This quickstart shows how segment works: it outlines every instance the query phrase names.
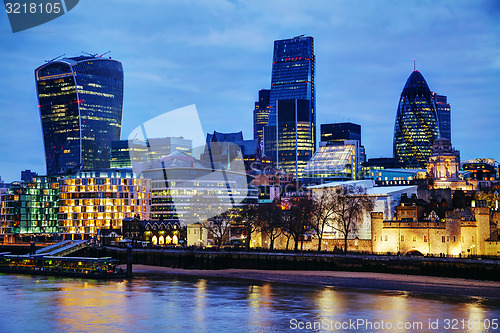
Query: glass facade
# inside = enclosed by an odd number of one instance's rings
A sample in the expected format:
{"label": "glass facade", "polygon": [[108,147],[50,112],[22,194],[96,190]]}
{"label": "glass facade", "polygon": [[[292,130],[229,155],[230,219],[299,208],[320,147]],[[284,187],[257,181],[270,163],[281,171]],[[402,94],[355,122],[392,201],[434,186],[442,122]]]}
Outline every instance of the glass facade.
{"label": "glass facade", "polygon": [[277,103],[277,150],[276,159],[278,168],[287,173],[291,173],[297,178],[302,177],[302,171],[314,153],[315,149],[314,144],[314,132],[312,126],[312,113],[309,100],[304,100],[296,99],[294,100],[279,100]]}
{"label": "glass facade", "polygon": [[41,234],[57,232],[58,220],[57,221],[58,205],[59,185],[55,177],[36,177],[32,181],[13,184],[6,194],[2,195],[0,221],[0,234]]}
{"label": "glass facade", "polygon": [[409,168],[425,168],[429,155],[430,157],[432,144],[439,136],[439,120],[433,100],[432,94],[424,78],[420,72],[415,70],[408,78],[400,97],[395,123],[394,138],[394,157],[405,164]]}
{"label": "glass facade", "polygon": [[[315,150],[316,144],[316,134],[315,129],[316,119],[314,79],[315,73],[315,66],[314,43],[313,37],[298,36],[291,39],[277,40],[274,43],[273,63],[272,72],[270,98],[270,103],[269,126],[275,128],[277,124],[277,114],[276,105],[277,101],[281,100],[302,99],[310,101],[311,124],[309,125],[312,131],[313,145]],[[267,156],[276,156],[275,149],[272,149],[276,146],[275,142],[265,142],[265,152]],[[264,134],[264,140],[273,140],[272,134],[266,138]]]}
{"label": "glass facade", "polygon": [[446,139],[451,141],[451,106],[447,102],[447,97],[439,94],[433,93],[433,99],[436,108],[439,124],[440,138]]}
{"label": "glass facade", "polygon": [[270,110],[270,90],[262,89],[259,92],[259,101],[255,102],[254,117],[254,139],[260,139],[262,143],[264,137],[263,128],[268,125],[269,116]]}
{"label": "glass facade", "polygon": [[70,170],[85,169],[101,169],[110,167],[110,151],[111,141],[120,140],[123,98],[123,72],[121,63],[110,59],[82,56],[53,61],[38,67],[35,71],[40,114],[42,123],[46,158],[47,174],[53,175]]}
{"label": "glass facade", "polygon": [[308,182],[317,183],[327,181],[340,181],[355,180],[359,179],[360,161],[359,141],[355,140],[345,140],[347,141],[329,143],[321,142],[319,148],[307,165],[303,172],[303,176]]}

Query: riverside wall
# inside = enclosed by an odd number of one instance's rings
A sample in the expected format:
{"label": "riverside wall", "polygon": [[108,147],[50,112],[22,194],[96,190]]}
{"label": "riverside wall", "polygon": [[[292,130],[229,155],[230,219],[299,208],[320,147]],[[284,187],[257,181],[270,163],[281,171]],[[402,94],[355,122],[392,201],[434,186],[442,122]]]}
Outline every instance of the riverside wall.
{"label": "riverside wall", "polygon": [[[169,250],[145,249],[133,249],[132,260],[133,264],[139,264],[188,269],[205,269],[210,270],[227,269],[292,270],[354,271],[373,272],[450,277],[483,280],[500,281],[500,261],[490,260],[441,258],[391,256],[338,254],[288,253],[282,253],[211,251]],[[94,248],[89,247],[74,254],[76,256],[103,257],[111,257],[119,259],[122,264],[127,262],[127,253],[125,248],[106,247]]]}

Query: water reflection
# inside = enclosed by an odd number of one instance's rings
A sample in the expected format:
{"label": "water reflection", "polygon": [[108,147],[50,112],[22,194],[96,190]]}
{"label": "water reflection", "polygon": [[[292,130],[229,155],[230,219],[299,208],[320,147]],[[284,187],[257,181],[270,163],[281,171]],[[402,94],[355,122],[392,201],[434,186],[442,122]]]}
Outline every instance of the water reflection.
{"label": "water reflection", "polygon": [[[450,332],[445,326],[445,319],[457,319],[462,332],[485,332],[484,322],[500,317],[500,303],[495,300],[434,296],[421,296],[405,293],[384,293],[319,287],[321,288],[263,283],[253,283],[208,279],[171,279],[163,277],[138,278],[128,281],[98,281],[44,277],[31,277],[0,274],[0,326],[3,332],[39,332],[43,331],[60,332],[132,332],[141,331],[182,332],[270,332],[290,332],[292,323],[300,324],[329,323],[331,326],[321,326],[315,331],[336,332],[366,332],[381,331],[368,326],[362,326],[355,329],[340,329],[333,324],[362,319],[367,323],[422,323],[421,327],[399,329],[395,327],[390,332]],[[437,329],[429,329],[429,322],[439,320]],[[477,324],[470,325],[469,320]]]}

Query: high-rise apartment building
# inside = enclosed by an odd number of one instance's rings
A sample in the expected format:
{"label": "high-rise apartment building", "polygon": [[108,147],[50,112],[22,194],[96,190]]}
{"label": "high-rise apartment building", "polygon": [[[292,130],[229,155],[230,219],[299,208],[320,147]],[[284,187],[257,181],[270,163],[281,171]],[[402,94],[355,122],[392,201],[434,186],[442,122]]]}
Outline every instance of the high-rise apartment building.
{"label": "high-rise apartment building", "polygon": [[291,39],[277,40],[274,43],[274,48],[271,83],[270,100],[269,129],[264,129],[265,152],[267,156],[271,156],[276,159],[276,146],[280,144],[276,142],[277,138],[275,132],[279,137],[279,132],[274,129],[277,125],[277,101],[282,100],[305,100],[309,101],[310,127],[312,131],[313,151],[316,146],[316,132],[315,128],[316,122],[315,95],[314,81],[315,71],[315,65],[314,44],[313,37],[299,36]]}
{"label": "high-rise apartment building", "polygon": [[123,72],[121,63],[111,59],[93,56],[80,56],[51,61],[39,67],[35,71],[40,114],[41,118],[46,158],[47,174],[52,175],[72,170],[87,169],[101,169],[110,167],[110,151],[111,141],[120,139],[121,129],[123,98]]}
{"label": "high-rise apartment building", "polygon": [[260,89],[259,92],[259,100],[255,103],[254,116],[253,114],[254,124],[254,139],[258,139],[262,142],[264,137],[263,130],[265,126],[268,126],[269,115],[270,111],[270,90],[266,89]]}
{"label": "high-rise apartment building", "polygon": [[309,100],[296,99],[290,100],[277,100],[277,107],[277,167],[288,173],[292,174],[297,178],[301,178],[303,170],[313,155],[315,150],[314,144],[313,115]]}
{"label": "high-rise apartment building", "polygon": [[431,153],[431,148],[434,141],[439,138],[439,120],[434,101],[433,95],[421,73],[415,69],[407,80],[400,97],[395,123],[394,136],[394,157],[398,160],[404,163],[406,167],[413,168],[425,168],[428,158]]}

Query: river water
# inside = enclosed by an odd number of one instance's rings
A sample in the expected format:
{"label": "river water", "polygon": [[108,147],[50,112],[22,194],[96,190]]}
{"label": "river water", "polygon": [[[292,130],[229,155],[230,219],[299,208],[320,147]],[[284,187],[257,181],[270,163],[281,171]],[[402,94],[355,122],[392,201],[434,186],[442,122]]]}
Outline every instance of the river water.
{"label": "river water", "polygon": [[319,332],[500,332],[500,301],[466,297],[426,296],[400,292],[382,292],[303,286],[257,282],[231,281],[218,279],[178,278],[151,276],[119,281],[101,281],[53,277],[0,274],[0,332],[306,332],[310,331]]}

